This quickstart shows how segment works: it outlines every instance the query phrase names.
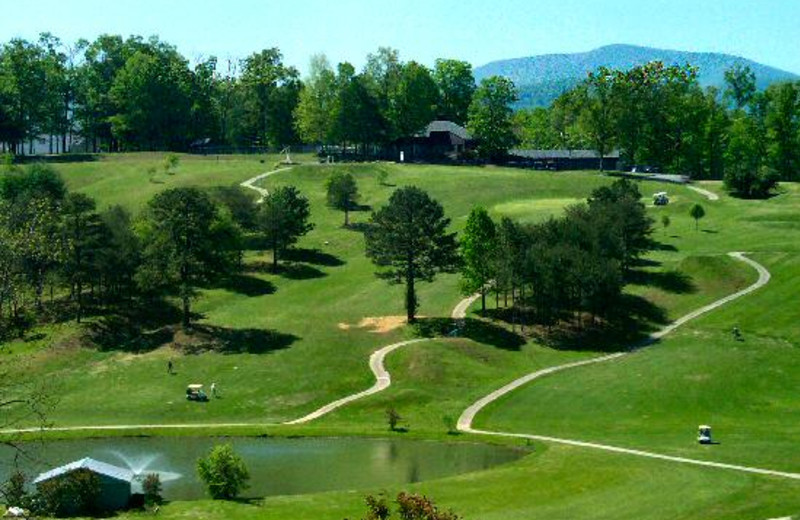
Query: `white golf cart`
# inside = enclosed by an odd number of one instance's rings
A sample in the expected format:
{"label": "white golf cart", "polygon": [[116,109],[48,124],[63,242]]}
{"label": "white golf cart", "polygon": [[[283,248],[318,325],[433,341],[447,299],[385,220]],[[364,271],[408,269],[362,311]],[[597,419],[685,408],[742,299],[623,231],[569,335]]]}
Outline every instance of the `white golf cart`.
{"label": "white golf cart", "polygon": [[712,438],[711,427],[707,425],[700,425],[698,428],[698,442],[701,444],[712,444]]}
{"label": "white golf cart", "polygon": [[202,402],[206,402],[209,400],[207,395],[204,390],[204,386],[201,384],[191,384],[187,386],[186,393],[186,399],[190,401]]}
{"label": "white golf cart", "polygon": [[655,206],[665,206],[669,204],[669,198],[667,192],[658,192],[653,195],[653,202]]}

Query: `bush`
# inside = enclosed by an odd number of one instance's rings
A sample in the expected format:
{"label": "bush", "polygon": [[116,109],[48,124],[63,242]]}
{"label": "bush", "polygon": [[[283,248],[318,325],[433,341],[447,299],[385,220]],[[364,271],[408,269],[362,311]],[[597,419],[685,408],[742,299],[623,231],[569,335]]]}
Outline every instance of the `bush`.
{"label": "bush", "polygon": [[180,159],[178,155],[174,153],[170,153],[165,156],[163,166],[165,173],[171,173],[171,170],[177,168],[180,162]]}
{"label": "bush", "polygon": [[22,472],[17,471],[12,474],[8,480],[3,486],[0,492],[6,505],[10,507],[12,506],[24,508],[28,506],[29,498],[25,489],[26,477]]}
{"label": "bush", "polygon": [[162,487],[159,475],[155,473],[151,473],[146,475],[142,483],[145,505],[161,504],[162,500],[161,491],[162,493]]}
{"label": "bush", "polygon": [[[397,496],[396,500],[398,517],[402,520],[460,520],[460,517],[451,511],[441,511],[432,500],[422,495],[401,492]],[[365,520],[386,520],[390,518],[391,514],[391,510],[384,497],[375,497],[370,495],[366,497],[366,502],[368,510]]]}
{"label": "bush", "polygon": [[396,431],[398,425],[402,418],[398,412],[394,408],[390,407],[385,411],[388,425],[391,431]]}
{"label": "bush", "polygon": [[62,477],[49,480],[38,485],[38,493],[35,501],[37,513],[58,517],[77,516],[92,516],[98,512],[98,500],[100,496],[100,481],[97,475],[86,469],[78,469]]}
{"label": "bush", "polygon": [[242,458],[236,454],[230,444],[215,446],[206,458],[199,459],[197,467],[200,479],[204,482],[209,493],[214,499],[233,499],[242,491],[247,488],[247,482],[250,478],[249,473]]}
{"label": "bush", "polygon": [[732,168],[727,170],[725,174],[724,181],[725,188],[734,195],[746,199],[760,199],[769,197],[772,191],[776,189],[778,185],[778,173],[767,167],[762,167],[755,171],[745,168]]}

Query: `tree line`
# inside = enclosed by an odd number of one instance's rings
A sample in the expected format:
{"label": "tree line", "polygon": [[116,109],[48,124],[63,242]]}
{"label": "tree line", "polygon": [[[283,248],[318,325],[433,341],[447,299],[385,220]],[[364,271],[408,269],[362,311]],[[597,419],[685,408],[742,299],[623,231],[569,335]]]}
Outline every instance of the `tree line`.
{"label": "tree line", "polygon": [[724,179],[728,189],[740,196],[750,198],[766,196],[779,180],[794,181],[800,179],[800,82],[775,83],[764,91],[757,91],[755,74],[748,67],[736,66],[725,73],[726,88],[721,92],[715,87],[701,88],[697,79],[697,70],[690,66],[666,66],[659,61],[625,70],[614,70],[602,67],[591,73],[577,86],[561,95],[550,107],[519,111],[514,116],[515,129],[523,146],[542,149],[592,149],[604,156],[617,149],[626,166],[645,165],[700,179]]}
{"label": "tree line", "polygon": [[13,39],[0,47],[0,150],[16,154],[31,154],[36,139],[47,138],[50,153],[68,152],[73,139],[82,142],[89,151],[185,150],[194,142],[209,139],[213,144],[237,147],[280,147],[302,143],[318,145],[331,144],[365,153],[397,140],[414,136],[437,118],[465,125],[474,118],[476,132],[488,132],[485,106],[488,101],[508,104],[517,98],[510,82],[497,78],[478,87],[469,62],[440,58],[432,70],[414,61],[402,62],[396,49],[382,48],[368,56],[362,71],[345,61],[333,68],[324,55],[313,56],[304,81],[296,68],[285,64],[279,48],[264,49],[239,60],[198,59],[193,65],[171,45],[153,37],[103,35],[91,42],[83,40],[69,46],[51,34],[43,33],[37,42]]}
{"label": "tree line", "polygon": [[219,187],[207,190],[195,188],[176,188],[163,191],[152,198],[139,216],[133,216],[121,205],[98,210],[96,202],[85,194],[69,191],[58,174],[47,165],[35,164],[23,168],[8,165],[0,178],[0,334],[23,333],[35,322],[48,316],[48,312],[61,307],[79,323],[89,310],[100,314],[113,312],[118,305],[130,305],[133,300],[174,296],[180,300],[183,326],[188,326],[192,317],[191,304],[201,288],[218,282],[242,269],[242,254],[250,239],[255,238],[272,250],[274,268],[282,254],[312,228],[308,201],[295,187],[287,186],[273,190],[259,206],[238,187]]}
{"label": "tree line", "polygon": [[439,272],[460,272],[464,294],[481,293],[482,310],[486,312],[486,295],[494,292],[498,307],[504,307],[516,315],[529,317],[531,321],[548,327],[570,320],[581,326],[587,316],[595,323],[611,317],[638,259],[652,248],[653,221],[647,215],[637,185],[622,178],[611,185],[595,189],[586,202],[569,207],[563,216],[532,225],[522,225],[508,218],[494,222],[485,209],[476,206],[469,215],[464,232],[458,237],[448,229],[450,222],[440,204],[419,188],[403,187],[393,193],[388,204],[372,215],[366,233],[366,252],[379,269],[377,275],[392,284],[405,284],[405,305],[409,322],[415,322],[418,305],[417,283],[432,281]]}
{"label": "tree line", "polygon": [[506,217],[495,223],[483,208],[473,208],[460,242],[462,286],[466,294],[481,292],[482,310],[486,312],[486,294],[494,292],[497,307],[509,310],[515,320],[523,318],[548,327],[573,320],[580,328],[588,316],[592,323],[611,318],[638,259],[654,247],[651,238],[653,222],[647,215],[637,185],[623,178],[610,185],[595,189],[586,202],[568,207],[564,215],[536,224],[522,225]]}

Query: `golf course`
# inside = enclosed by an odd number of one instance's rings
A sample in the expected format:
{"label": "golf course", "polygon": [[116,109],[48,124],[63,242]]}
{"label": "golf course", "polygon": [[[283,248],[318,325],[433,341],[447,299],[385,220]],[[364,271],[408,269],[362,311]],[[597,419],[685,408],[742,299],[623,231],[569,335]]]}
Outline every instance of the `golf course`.
{"label": "golf course", "polygon": [[[717,201],[684,185],[637,182],[653,224],[656,247],[639,265],[637,278],[625,290],[647,309],[638,316],[640,329],[652,339],[632,345],[611,337],[578,345],[551,344],[480,313],[480,301],[460,289],[459,274],[444,274],[418,287],[420,325],[406,325],[402,286],[387,285],[365,253],[363,226],[399,187],[418,186],[441,204],[454,232],[462,232],[473,207],[484,206],[492,217],[534,224],[558,216],[616,178],[595,172],[551,172],[506,168],[378,163],[321,165],[311,156],[294,156],[295,166],[279,166],[280,156],[180,156],[180,164],[170,173],[147,174],[164,161],[161,154],[100,155],[95,161],[53,165],[70,190],[94,197],[100,209],[119,204],[137,217],[155,194],[174,187],[236,186],[246,183],[254,200],[284,186],[295,186],[310,202],[312,230],[290,251],[277,271],[270,270],[271,253],[255,246],[244,253],[242,274],[204,288],[193,306],[198,328],[226,339],[229,349],[204,349],[200,341],[174,325],[178,321],[167,307],[143,326],[144,346],[95,346],[85,338],[98,317],[88,316],[80,326],[67,318],[40,325],[20,339],[2,343],[2,362],[55,398],[43,433],[33,421],[4,437],[51,440],[127,436],[199,438],[233,436],[380,438],[509,446],[522,451],[521,458],[489,469],[391,487],[370,487],[301,495],[251,496],[239,501],[172,501],[160,507],[159,518],[246,519],[361,518],[365,494],[421,492],[468,519],[569,518],[606,519],[771,519],[800,513],[800,400],[796,397],[800,370],[800,322],[795,298],[800,290],[800,186],[787,182],[768,200],[744,200],[728,196],[719,181],[694,185],[719,196]],[[345,228],[342,213],[326,204],[325,179],[338,170],[354,175],[361,197]],[[216,384],[221,397],[199,404],[183,398],[188,383]],[[467,323],[462,333],[445,334],[424,325],[453,318]],[[478,406],[467,420],[463,413],[481,399],[519,379],[545,370]],[[715,445],[699,445],[695,434],[699,424],[713,425]],[[399,413],[401,429],[387,429],[386,409]],[[651,193],[668,191],[670,204],[653,206]],[[705,207],[705,217],[696,222],[689,215],[695,203]],[[669,325],[699,309],[705,310],[671,330]],[[149,514],[130,512],[120,518],[136,518]]]}

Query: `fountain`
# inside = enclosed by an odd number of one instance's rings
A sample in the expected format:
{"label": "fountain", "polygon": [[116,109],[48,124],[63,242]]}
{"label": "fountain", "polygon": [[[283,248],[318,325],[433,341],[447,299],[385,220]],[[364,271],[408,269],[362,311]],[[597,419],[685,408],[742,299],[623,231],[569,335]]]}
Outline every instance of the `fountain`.
{"label": "fountain", "polygon": [[138,487],[133,491],[138,493],[142,491],[141,486],[145,477],[150,474],[157,474],[162,484],[178,480],[184,476],[180,473],[157,469],[151,466],[160,458],[162,458],[162,454],[151,454],[145,455],[129,456],[122,452],[117,450],[108,450],[106,451],[124,463],[123,464],[134,473],[134,484]]}

